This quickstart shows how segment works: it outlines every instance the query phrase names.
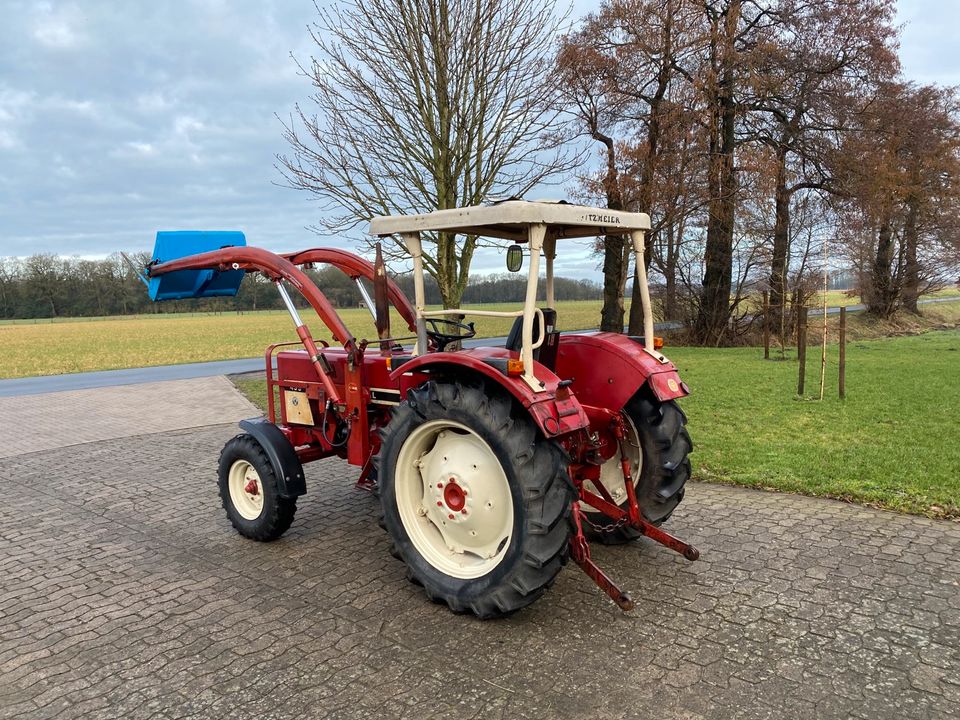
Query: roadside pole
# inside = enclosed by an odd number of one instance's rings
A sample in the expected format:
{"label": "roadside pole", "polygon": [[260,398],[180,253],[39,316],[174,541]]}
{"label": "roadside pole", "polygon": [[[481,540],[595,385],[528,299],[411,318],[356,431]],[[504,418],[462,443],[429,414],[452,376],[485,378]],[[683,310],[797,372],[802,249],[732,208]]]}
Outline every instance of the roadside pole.
{"label": "roadside pole", "polygon": [[826,364],[827,336],[827,308],[828,274],[827,266],[828,260],[828,244],[826,238],[824,238],[823,247],[823,259],[824,263],[823,270],[822,321],[821,365],[820,370],[819,398],[821,402],[824,396]]}

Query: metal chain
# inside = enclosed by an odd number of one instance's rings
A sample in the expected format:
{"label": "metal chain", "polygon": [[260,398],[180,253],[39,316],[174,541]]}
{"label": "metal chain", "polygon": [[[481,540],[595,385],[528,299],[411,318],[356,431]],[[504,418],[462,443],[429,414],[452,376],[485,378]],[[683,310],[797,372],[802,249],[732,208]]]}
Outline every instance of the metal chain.
{"label": "metal chain", "polygon": [[582,512],[581,517],[584,522],[596,531],[602,534],[613,532],[629,523],[629,517],[624,517],[614,522],[607,525],[598,525],[590,520],[586,512]]}
{"label": "metal chain", "polygon": [[[606,525],[600,525],[591,521],[585,511],[581,511],[581,517],[584,522],[597,532],[602,534],[611,533],[629,524],[630,522],[629,516],[622,517],[618,520]],[[629,435],[622,440],[618,440],[618,445],[626,444],[639,449],[640,447],[639,443],[630,442]],[[621,453],[623,453],[622,446]]]}

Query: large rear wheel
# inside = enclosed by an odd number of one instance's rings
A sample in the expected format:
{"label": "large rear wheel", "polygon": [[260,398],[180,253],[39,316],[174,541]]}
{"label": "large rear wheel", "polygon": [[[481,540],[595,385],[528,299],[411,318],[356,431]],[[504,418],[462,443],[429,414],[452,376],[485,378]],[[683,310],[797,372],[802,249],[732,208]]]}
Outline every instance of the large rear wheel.
{"label": "large rear wheel", "polygon": [[[624,407],[623,417],[628,435],[624,444],[639,506],[645,519],[657,525],[666,521],[683,498],[686,483],[691,474],[689,454],[693,449],[692,442],[686,428],[686,417],[675,401],[661,402],[654,397],[647,387],[643,387]],[[642,534],[631,527],[613,524],[608,517],[598,512],[589,512],[590,507],[583,503],[587,521],[585,531],[590,537],[606,544],[620,544],[639,538]],[[626,487],[620,463],[620,453],[616,452],[600,468],[600,481],[616,502],[625,509],[627,505]],[[594,490],[592,483],[586,482],[585,489]]]}
{"label": "large rear wheel", "polygon": [[379,477],[384,523],[394,543],[396,554],[406,563],[410,580],[423,586],[428,596],[458,612],[471,612],[483,619],[509,614],[537,600],[552,583],[567,558],[573,490],[559,446],[541,436],[527,414],[500,388],[431,381],[410,393],[388,424],[380,455]]}

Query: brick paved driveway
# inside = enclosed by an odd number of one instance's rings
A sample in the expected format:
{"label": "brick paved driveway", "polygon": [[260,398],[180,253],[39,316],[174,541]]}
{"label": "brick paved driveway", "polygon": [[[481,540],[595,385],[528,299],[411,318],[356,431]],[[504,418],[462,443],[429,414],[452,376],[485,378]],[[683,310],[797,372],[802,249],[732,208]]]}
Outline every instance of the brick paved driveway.
{"label": "brick paved driveway", "polygon": [[219,509],[212,477],[219,448],[235,431],[227,425],[85,444],[0,460],[0,717],[129,717],[530,718],[948,717],[960,705],[960,526],[821,501],[696,483],[669,527],[698,544],[705,559],[693,565],[651,544],[595,549],[595,556],[640,599],[632,615],[620,614],[576,568],[568,567],[544,599],[509,620],[482,624],[428,603],[390,556],[372,497],[352,490],[352,470],[336,460],[309,467],[310,493],[302,499],[295,526],[281,541],[263,546],[235,536]]}
{"label": "brick paved driveway", "polygon": [[[236,421],[257,415],[259,411],[222,375],[171,381],[125,385],[46,393],[41,395],[0,397],[0,459],[17,455],[90,442]],[[46,378],[26,378],[40,383]]]}

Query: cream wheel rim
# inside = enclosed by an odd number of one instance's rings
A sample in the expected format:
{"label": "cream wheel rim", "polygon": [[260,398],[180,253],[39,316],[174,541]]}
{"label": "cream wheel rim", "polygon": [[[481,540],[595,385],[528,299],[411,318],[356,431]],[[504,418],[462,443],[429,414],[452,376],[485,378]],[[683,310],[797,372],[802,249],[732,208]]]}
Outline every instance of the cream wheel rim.
{"label": "cream wheel rim", "polygon": [[[633,420],[625,413],[620,414],[626,430],[626,439],[620,442],[620,446],[613,456],[606,460],[600,468],[600,482],[613,499],[616,505],[623,505],[627,500],[627,493],[620,461],[621,451],[625,450],[629,462],[632,481],[635,488],[642,469],[642,454],[637,430]],[[588,481],[584,483],[584,489],[600,496],[593,482]],[[585,508],[590,511],[599,512],[591,508]]]}
{"label": "cream wheel rim", "polygon": [[414,548],[432,566],[446,575],[462,579],[473,579],[487,574],[501,562],[508,551],[513,533],[514,517],[513,498],[507,477],[498,459],[488,444],[465,425],[447,420],[429,421],[413,430],[400,449],[395,474],[396,505],[401,521]]}
{"label": "cream wheel rim", "polygon": [[259,474],[253,466],[245,460],[236,460],[230,468],[228,481],[230,497],[234,507],[245,520],[256,520],[263,511],[263,486]]}

